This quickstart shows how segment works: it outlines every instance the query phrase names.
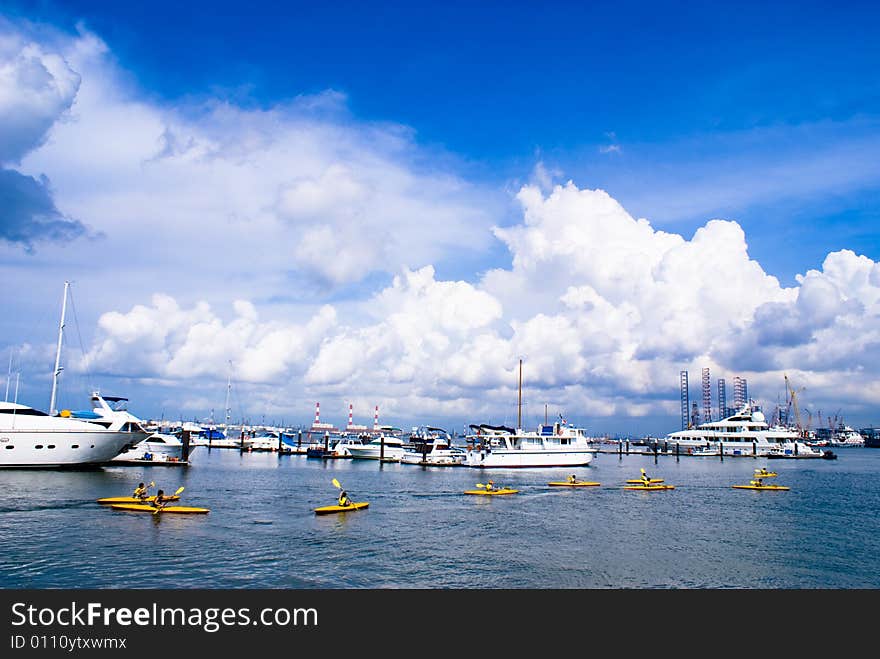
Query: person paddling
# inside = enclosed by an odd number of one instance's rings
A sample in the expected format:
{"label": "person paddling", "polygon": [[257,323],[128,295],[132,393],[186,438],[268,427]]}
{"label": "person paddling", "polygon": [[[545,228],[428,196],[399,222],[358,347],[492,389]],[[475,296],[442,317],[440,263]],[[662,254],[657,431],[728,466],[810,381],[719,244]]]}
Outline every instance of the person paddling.
{"label": "person paddling", "polygon": [[161,509],[165,507],[173,498],[169,496],[165,496],[163,489],[159,489],[157,493],[155,498],[153,502],[154,507]]}
{"label": "person paddling", "polygon": [[576,475],[573,474],[568,477],[568,482],[571,484],[575,484],[577,481]]}
{"label": "person paddling", "polygon": [[651,480],[650,479],[647,475],[644,469],[642,467],[641,472],[641,479],[644,485],[646,486],[650,485]]}
{"label": "person paddling", "polygon": [[142,481],[133,492],[133,497],[138,499],[143,500],[147,499],[148,495],[148,489]]}
{"label": "person paddling", "polygon": [[345,490],[341,490],[338,501],[338,505],[344,507],[353,505]]}

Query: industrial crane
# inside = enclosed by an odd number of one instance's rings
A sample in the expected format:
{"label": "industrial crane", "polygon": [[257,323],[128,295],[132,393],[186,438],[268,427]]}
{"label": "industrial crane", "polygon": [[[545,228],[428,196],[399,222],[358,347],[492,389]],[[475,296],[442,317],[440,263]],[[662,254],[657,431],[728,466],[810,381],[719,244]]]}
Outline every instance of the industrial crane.
{"label": "industrial crane", "polygon": [[792,386],[787,374],[784,374],[784,377],[788,394],[788,405],[789,409],[794,411],[796,428],[800,434],[803,431],[797,397],[798,392],[805,390],[802,386],[797,392]]}

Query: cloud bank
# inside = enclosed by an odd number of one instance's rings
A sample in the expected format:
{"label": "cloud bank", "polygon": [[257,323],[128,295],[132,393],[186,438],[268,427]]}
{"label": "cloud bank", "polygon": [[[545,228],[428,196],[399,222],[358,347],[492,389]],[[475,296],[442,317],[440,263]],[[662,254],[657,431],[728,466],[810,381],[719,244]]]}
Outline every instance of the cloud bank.
{"label": "cloud bank", "polygon": [[[535,173],[542,186],[525,185],[516,190],[517,218],[509,222],[497,192],[467,181],[453,157],[419,146],[415,132],[402,125],[360,122],[349,115],[344,95],[332,91],[262,107],[245,107],[223,98],[191,98],[159,103],[138,90],[114,62],[100,38],[86,31],[39,46],[6,26],[0,49],[0,115],[9,138],[1,151],[0,196],[6,209],[1,226],[7,256],[42,237],[49,239],[19,276],[34,287],[59,274],[60,249],[90,228],[103,237],[64,254],[63,267],[81,273],[79,288],[101,292],[86,354],[69,370],[140,387],[148,396],[205,414],[206,387],[221,391],[230,372],[243,392],[242,413],[260,411],[309,420],[314,402],[370,410],[378,403],[385,419],[506,422],[516,419],[517,365],[523,359],[528,417],[542,416],[545,403],[572,418],[604,419],[652,416],[678,422],[678,371],[710,367],[713,377],[747,376],[751,392],[769,397],[783,390],[783,372],[806,389],[802,401],[866,412],[880,404],[880,390],[871,377],[879,363],[877,325],[880,265],[850,250],[837,251],[785,288],[750,256],[746,234],[737,222],[710,218],[689,237],[656,229],[646,218],[634,218],[609,193],[568,183],[553,186],[541,166]],[[478,256],[497,245],[508,250],[505,265],[454,280],[437,275],[469,253]]]}

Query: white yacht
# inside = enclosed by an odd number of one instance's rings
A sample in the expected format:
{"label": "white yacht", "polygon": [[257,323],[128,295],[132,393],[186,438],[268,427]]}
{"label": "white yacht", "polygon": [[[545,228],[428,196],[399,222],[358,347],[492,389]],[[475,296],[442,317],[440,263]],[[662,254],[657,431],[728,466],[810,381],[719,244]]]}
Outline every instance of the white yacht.
{"label": "white yacht", "polygon": [[515,430],[507,427],[482,424],[470,424],[474,433],[467,436],[468,445],[465,465],[475,467],[571,467],[589,465],[597,450],[590,445],[590,440],[583,429],[571,426],[559,420],[551,425],[541,424],[536,431]]}
{"label": "white yacht", "polygon": [[848,426],[845,425],[840,427],[833,434],[829,442],[829,446],[840,447],[864,447],[865,441],[859,432]]}
{"label": "white yacht", "polygon": [[33,408],[16,403],[0,402],[0,467],[64,467],[106,464],[127,447],[135,445],[148,436],[140,426],[130,424],[111,430],[86,420],[74,419],[67,415],[52,416]]}
{"label": "white yacht", "polygon": [[752,456],[814,458],[823,458],[823,452],[809,445],[796,430],[780,426],[769,426],[763,413],[758,406],[750,403],[743,406],[737,413],[720,420],[703,423],[696,427],[669,433],[664,440],[665,447],[670,450],[673,446],[678,445],[680,451],[690,454],[704,455],[714,450],[717,453],[723,450],[723,455],[751,457]]}
{"label": "white yacht", "polygon": [[87,420],[73,419],[67,409],[56,415],[56,400],[58,377],[61,372],[61,351],[67,301],[71,282],[65,281],[53,375],[49,414],[15,402],[0,402],[0,467],[66,467],[103,464],[110,461],[123,450],[142,441],[148,434],[139,424],[125,423],[111,429]]}
{"label": "white yacht", "polygon": [[386,461],[400,461],[405,453],[404,444],[403,440],[399,436],[391,435],[381,434],[362,444],[350,444],[346,446],[346,449],[353,459],[383,459]]}

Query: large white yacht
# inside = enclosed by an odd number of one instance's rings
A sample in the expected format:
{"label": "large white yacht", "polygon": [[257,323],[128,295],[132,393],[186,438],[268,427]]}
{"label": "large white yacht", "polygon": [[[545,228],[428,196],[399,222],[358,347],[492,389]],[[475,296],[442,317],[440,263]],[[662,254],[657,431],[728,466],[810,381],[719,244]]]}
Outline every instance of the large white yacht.
{"label": "large white yacht", "polygon": [[482,424],[470,424],[473,433],[467,436],[468,445],[465,465],[475,467],[570,467],[589,465],[597,450],[591,447],[589,439],[584,430],[567,424],[560,420],[551,425],[541,424],[536,431],[516,430],[512,428]]}
{"label": "large white yacht", "polygon": [[126,422],[111,428],[93,423],[94,419],[74,419],[69,410],[62,410],[58,415],[55,408],[59,376],[63,369],[61,365],[61,353],[67,301],[71,282],[65,281],[53,375],[49,414],[15,402],[0,402],[0,467],[69,467],[104,464],[110,461],[123,450],[140,442],[149,434],[138,424]]}
{"label": "large white yacht", "polygon": [[679,449],[687,453],[693,453],[701,449],[723,451],[723,455],[740,456],[818,458],[823,457],[823,452],[809,445],[796,430],[781,426],[769,426],[763,413],[758,406],[748,403],[740,408],[738,412],[723,419],[700,424],[695,427],[670,433],[665,438],[666,449],[669,449],[677,444]]}
{"label": "large white yacht", "polygon": [[0,401],[0,467],[68,467],[106,464],[127,447],[135,445],[147,437],[147,433],[139,426],[127,425],[111,430],[86,420],[75,419],[68,416],[54,416],[24,405]]}

